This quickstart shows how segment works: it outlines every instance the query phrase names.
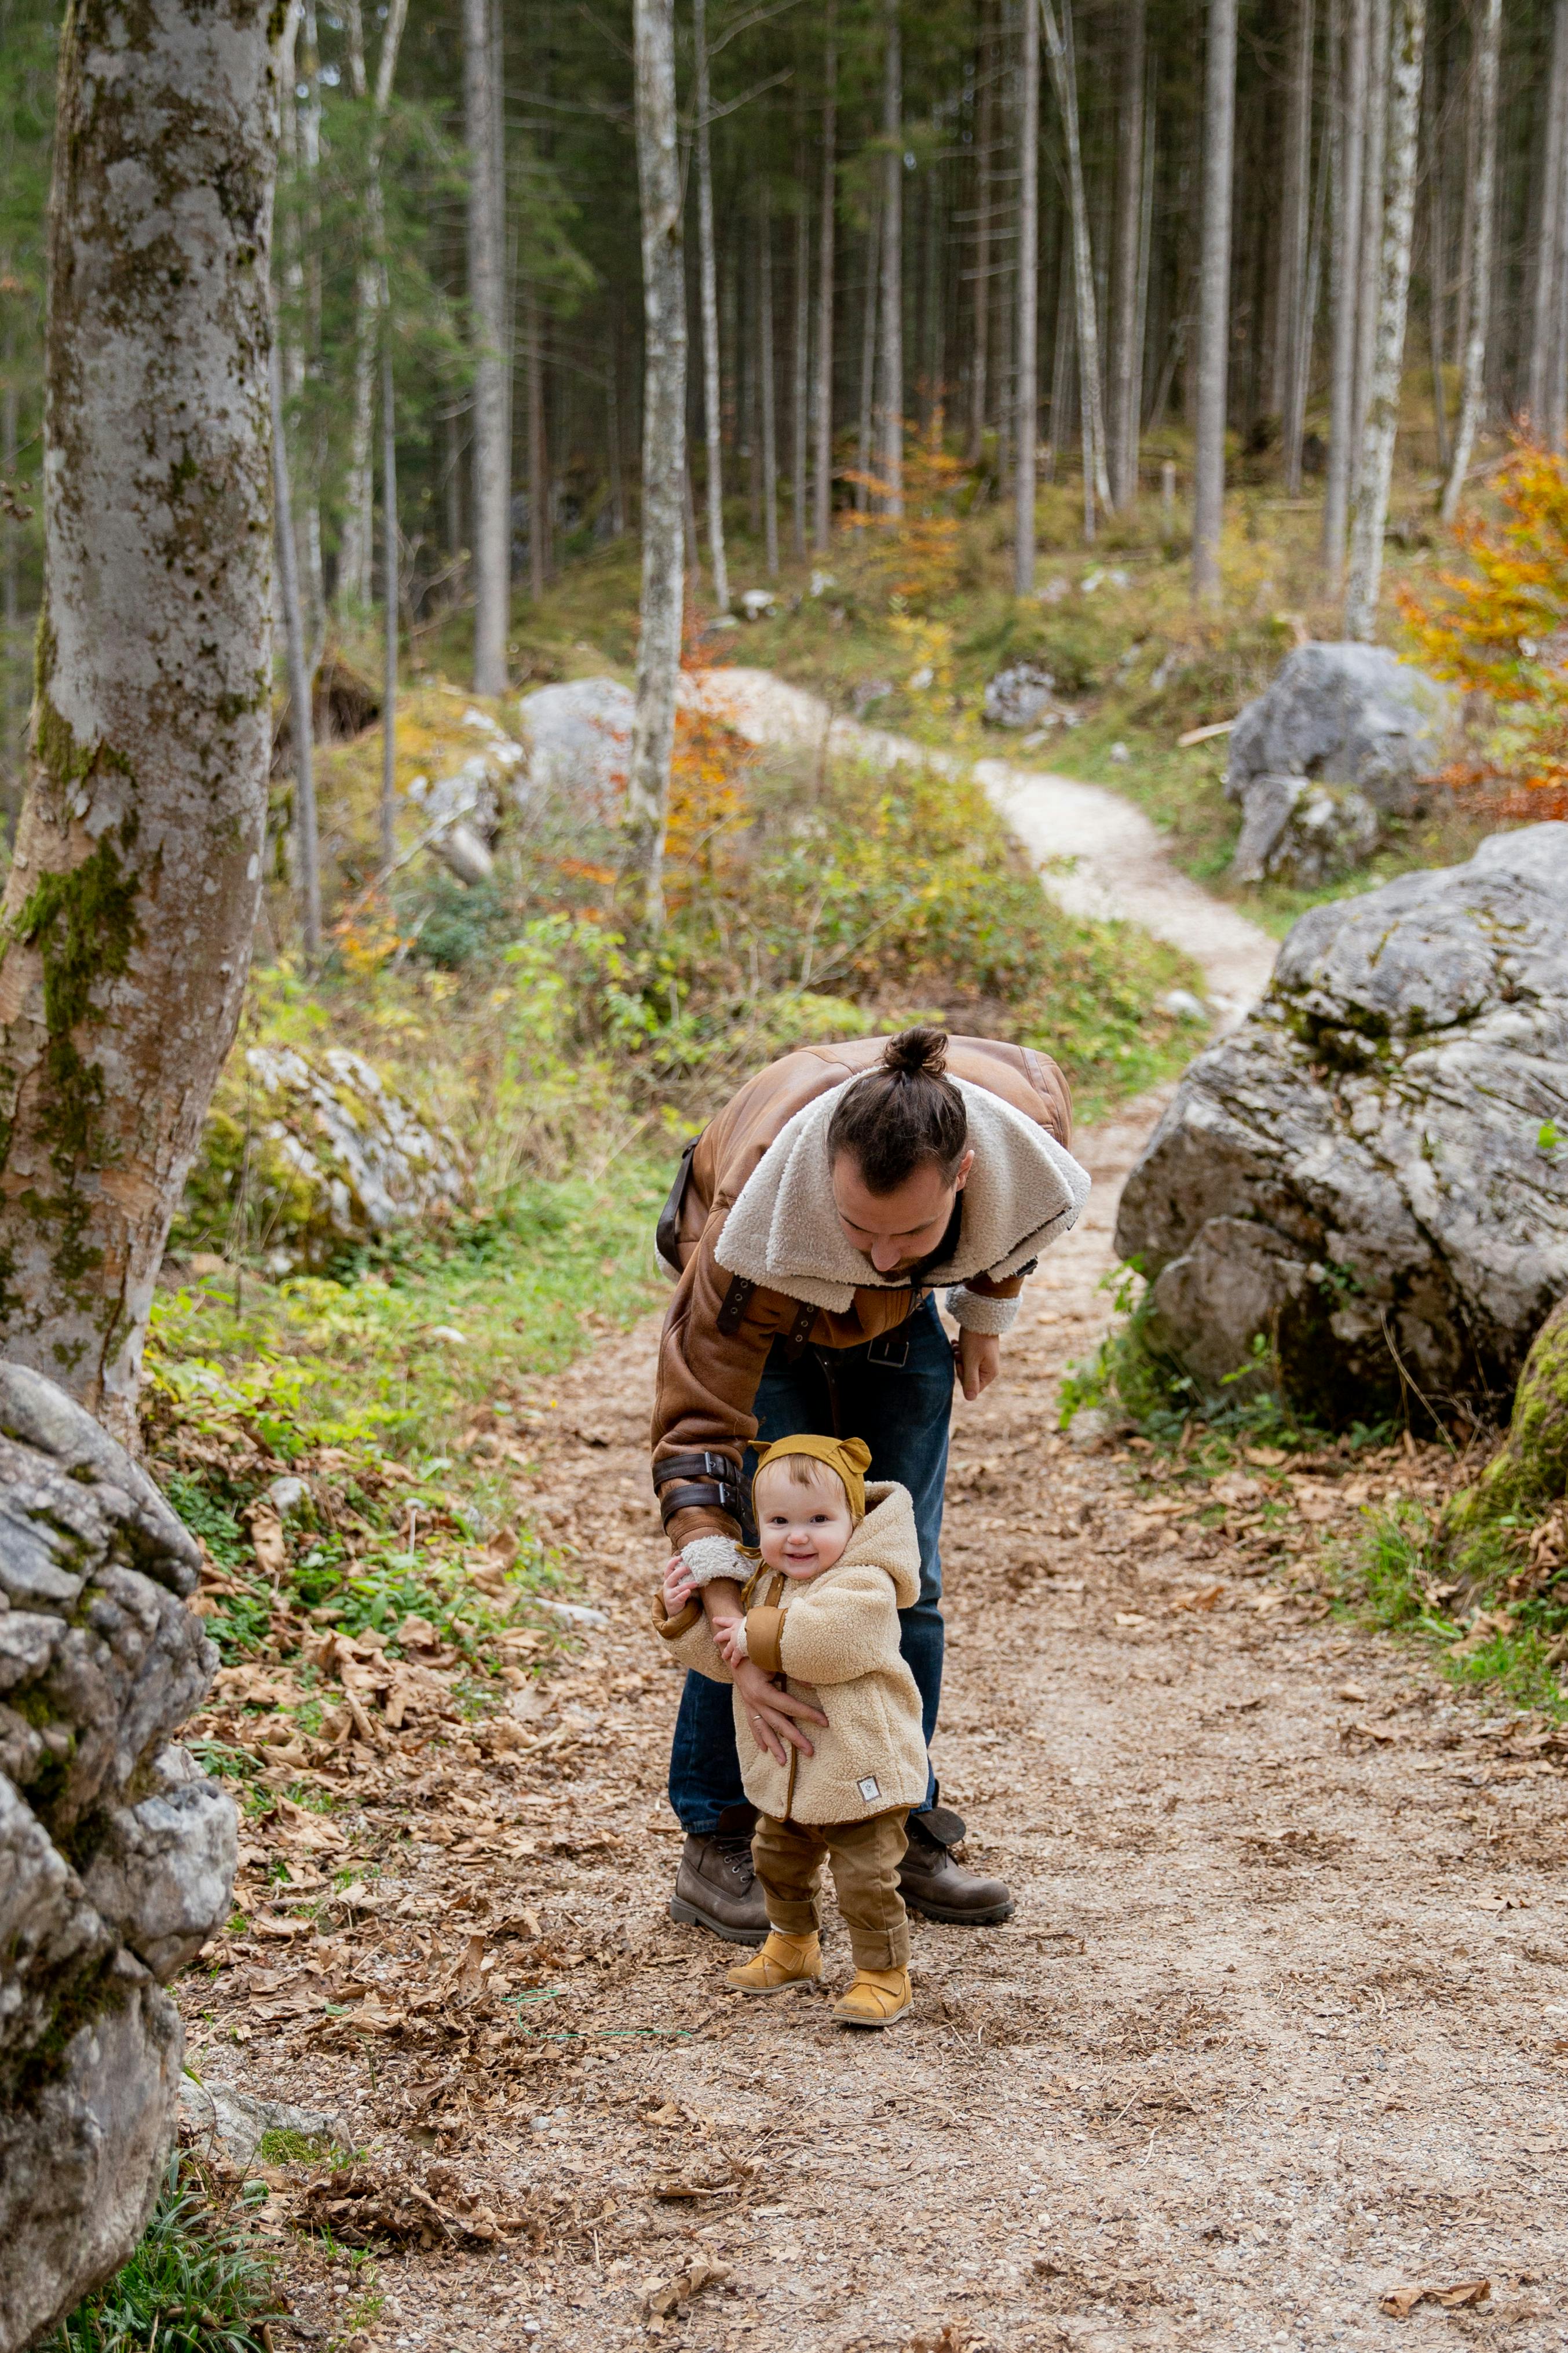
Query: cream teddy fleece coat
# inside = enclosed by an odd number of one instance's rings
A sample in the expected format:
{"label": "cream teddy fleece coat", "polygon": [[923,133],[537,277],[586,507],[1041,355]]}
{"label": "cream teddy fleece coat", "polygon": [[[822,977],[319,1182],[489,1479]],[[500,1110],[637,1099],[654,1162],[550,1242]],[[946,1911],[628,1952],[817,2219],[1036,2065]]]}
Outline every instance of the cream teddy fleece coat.
{"label": "cream teddy fleece coat", "polygon": [[[808,1758],[791,1746],[782,1765],[755,1743],[738,1694],[735,1703],[736,1733],[745,1794],[761,1811],[773,1818],[817,1825],[847,1823],[925,1802],[928,1766],[917,1685],[900,1652],[899,1609],[911,1607],[919,1594],[920,1556],[910,1493],[896,1482],[868,1484],[868,1512],[835,1567],[805,1582],[763,1569],[752,1579],[746,1619],[747,1651],[755,1662],[782,1676],[789,1692],[814,1701],[829,1719],[826,1726],[805,1725],[815,1751]],[[655,1626],[684,1664],[718,1682],[734,1680],[695,1599],[672,1619],[658,1596]]]}

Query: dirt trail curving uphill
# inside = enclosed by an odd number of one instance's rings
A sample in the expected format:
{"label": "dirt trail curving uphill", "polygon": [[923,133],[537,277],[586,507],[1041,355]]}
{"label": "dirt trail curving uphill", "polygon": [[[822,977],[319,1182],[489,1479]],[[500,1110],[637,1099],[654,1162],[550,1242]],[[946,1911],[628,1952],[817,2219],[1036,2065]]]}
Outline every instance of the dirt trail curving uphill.
{"label": "dirt trail curving uphill", "polygon": [[[533,1425],[516,1461],[519,1503],[575,1552],[596,1625],[569,1666],[520,1698],[510,1742],[382,1733],[336,1764],[335,1862],[363,1872],[302,1947],[258,1922],[188,1987],[195,2064],[252,2091],[337,2110],[363,2157],[317,2182],[281,2160],[267,2173],[279,2208],[328,2226],[337,2245],[391,2236],[378,2316],[330,2245],[286,2258],[299,2334],[338,2347],[586,2353],[658,2344],[704,2353],[1131,2353],[1131,2348],[1568,2348],[1568,2226],[1560,2189],[1568,2139],[1568,1849],[1560,1746],[1458,1702],[1415,1662],[1334,1619],[1312,1582],[1319,1552],[1385,1493],[1439,1482],[1436,1460],[1256,1457],[1201,1499],[1151,1479],[1136,1449],[1075,1448],[1056,1430],[1058,1377],[1100,1335],[1119,1187],[1161,1105],[1151,1098],[1079,1142],[1097,1183],[1083,1223],[1043,1261],[990,1394],[957,1413],[945,1546],[950,1664],[936,1754],[945,1796],[968,1816],[973,1857],[1014,1883],[1016,1916],[994,1930],[914,1925],[915,2010],[886,2036],[847,2036],[814,1993],[750,2005],[722,1989],[731,1950],[665,1915],[678,1841],[662,1790],[679,1678],[647,1630],[647,1599],[663,1558],[646,1473],[654,1317],[514,1403]],[[326,1834],[296,1805],[258,1841]],[[847,1940],[828,1912],[828,1986],[847,1978]],[[1384,2317],[1381,2297],[1427,2289],[1458,2293]]]}
{"label": "dirt trail curving uphill", "polygon": [[[1043,886],[1068,912],[1101,919],[1124,918],[1190,955],[1206,973],[1209,1000],[1222,1028],[1232,1028],[1261,993],[1272,969],[1276,944],[1260,928],[1173,869],[1157,829],[1148,818],[1112,790],[989,757],[974,764],[974,775],[1040,870]],[[908,739],[836,716],[822,700],[761,670],[721,668],[701,674],[695,699],[752,742],[826,745],[886,765],[923,762],[952,771],[958,764]]]}

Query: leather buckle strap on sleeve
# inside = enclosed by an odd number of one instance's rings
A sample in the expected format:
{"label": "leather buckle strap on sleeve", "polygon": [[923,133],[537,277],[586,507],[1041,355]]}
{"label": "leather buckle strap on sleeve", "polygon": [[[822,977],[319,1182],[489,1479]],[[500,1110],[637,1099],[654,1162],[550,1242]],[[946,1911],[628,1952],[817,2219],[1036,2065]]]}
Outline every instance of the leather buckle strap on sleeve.
{"label": "leather buckle strap on sleeve", "polygon": [[652,1477],[665,1526],[680,1512],[691,1508],[715,1509],[738,1521],[742,1518],[744,1497],[739,1470],[730,1456],[705,1449],[662,1457],[653,1467]]}
{"label": "leather buckle strap on sleeve", "polygon": [[738,1332],[751,1301],[757,1288],[756,1282],[737,1274],[731,1281],[716,1319],[717,1331],[724,1337],[732,1337]]}
{"label": "leather buckle strap on sleeve", "polygon": [[806,1302],[799,1304],[784,1341],[785,1353],[790,1362],[795,1362],[804,1350],[818,1314],[816,1304]]}

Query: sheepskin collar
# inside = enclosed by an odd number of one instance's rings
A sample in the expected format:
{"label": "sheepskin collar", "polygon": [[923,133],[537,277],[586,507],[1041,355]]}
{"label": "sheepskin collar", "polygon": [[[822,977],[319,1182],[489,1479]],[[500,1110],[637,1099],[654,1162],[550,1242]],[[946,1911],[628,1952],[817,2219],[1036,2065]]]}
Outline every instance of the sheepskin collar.
{"label": "sheepskin collar", "polygon": [[[837,1096],[837,1087],[811,1100],[785,1124],[746,1182],[727,1218],[714,1254],[726,1271],[833,1314],[847,1314],[858,1288],[907,1289],[909,1274],[879,1275],[841,1231],[832,1197],[826,1136]],[[964,1102],[974,1161],[963,1196],[963,1212],[956,1251],[922,1275],[922,1288],[958,1284],[981,1272],[1005,1279],[1075,1225],[1089,1190],[1089,1175],[1041,1126],[983,1087],[954,1077]]]}
{"label": "sheepskin collar", "polygon": [[[799,1596],[827,1585],[842,1572],[869,1566],[884,1570],[893,1582],[897,1608],[911,1609],[919,1598],[921,1564],[920,1548],[910,1492],[897,1482],[867,1482],[867,1514],[855,1529],[843,1555],[833,1567],[807,1583],[786,1579],[783,1598],[784,1608]],[[756,1573],[755,1583],[763,1586],[774,1572],[763,1568]]]}

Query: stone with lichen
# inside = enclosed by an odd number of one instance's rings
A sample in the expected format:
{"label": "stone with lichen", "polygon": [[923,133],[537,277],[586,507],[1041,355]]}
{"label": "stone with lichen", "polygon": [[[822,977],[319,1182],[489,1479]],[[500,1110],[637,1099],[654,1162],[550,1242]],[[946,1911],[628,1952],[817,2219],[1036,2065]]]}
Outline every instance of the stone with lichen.
{"label": "stone with lichen", "polygon": [[1147,1335],[1210,1398],[1244,1369],[1336,1426],[1404,1413],[1418,1423],[1504,1411],[1533,1340],[1568,1280],[1568,823],[1491,837],[1464,866],[1406,875],[1375,892],[1310,911],[1285,942],[1268,993],[1245,1024],[1194,1062],[1123,1192],[1116,1239],[1122,1257],[1139,1260],[1152,1289]]}
{"label": "stone with lichen", "polygon": [[216,1655],[184,1600],[199,1577],[199,1549],[148,1477],[81,1408],[37,1371],[0,1363],[0,2353],[27,2346],[127,2257],[142,2231],[174,2124],[182,2047],[177,2012],[162,1987],[222,1923],[231,1903],[236,1852],[235,1808],[171,1737],[207,1690]]}

